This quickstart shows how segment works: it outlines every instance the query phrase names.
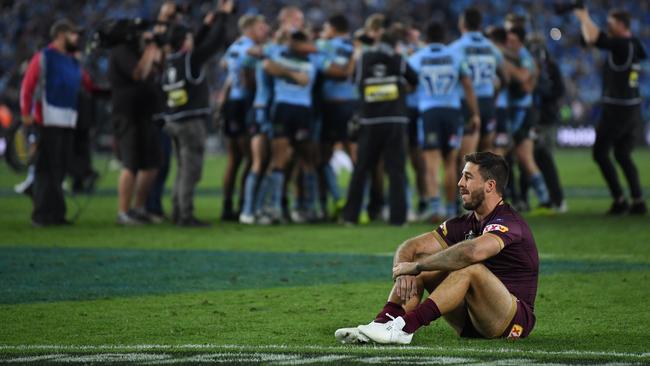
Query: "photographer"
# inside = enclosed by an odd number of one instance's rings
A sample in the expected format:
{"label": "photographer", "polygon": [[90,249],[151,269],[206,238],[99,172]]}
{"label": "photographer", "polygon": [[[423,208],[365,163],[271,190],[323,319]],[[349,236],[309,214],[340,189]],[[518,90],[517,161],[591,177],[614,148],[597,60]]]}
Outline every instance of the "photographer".
{"label": "photographer", "polygon": [[166,122],[165,129],[173,139],[178,160],[178,168],[173,193],[173,208],[172,219],[178,226],[197,227],[208,226],[209,223],[198,220],[193,213],[193,202],[195,188],[201,178],[206,134],[205,119],[211,115],[208,86],[205,77],[204,63],[225,45],[224,37],[226,30],[225,23],[228,15],[233,10],[233,0],[220,1],[218,13],[205,16],[203,28],[197,33],[195,45],[192,35],[187,27],[179,24],[173,25],[168,31],[168,43],[165,47],[165,57],[162,76],[162,87],[166,100],[165,110],[163,114]]}
{"label": "photographer", "polygon": [[[155,70],[156,62],[161,56],[161,49],[152,40],[152,34],[139,32],[134,26],[129,41],[121,42],[111,49],[109,65],[109,80],[112,91],[112,105],[114,136],[116,140],[118,158],[123,165],[118,182],[118,205],[117,224],[122,225],[138,225],[151,222],[144,208],[152,183],[155,179],[161,160],[160,140],[152,116],[161,109],[160,104],[161,98]],[[131,210],[131,202],[135,193],[133,208]]]}
{"label": "photographer", "polygon": [[[610,11],[607,20],[607,33],[600,30],[593,22],[586,8],[578,8],[573,11],[581,24],[582,35],[585,43],[590,46],[594,45],[599,48],[608,51],[603,74],[602,113],[596,131],[596,139],[593,149],[593,156],[607,183],[614,202],[607,213],[611,215],[632,214],[645,214],[647,210],[642,194],[638,171],[631,157],[635,133],[641,124],[641,98],[639,88],[639,74],[641,70],[640,62],[648,56],[640,40],[632,35],[630,28],[630,13],[618,9]],[[609,150],[614,147],[614,157],[622,169],[630,187],[632,202],[631,207],[626,200],[614,166],[609,157]]]}

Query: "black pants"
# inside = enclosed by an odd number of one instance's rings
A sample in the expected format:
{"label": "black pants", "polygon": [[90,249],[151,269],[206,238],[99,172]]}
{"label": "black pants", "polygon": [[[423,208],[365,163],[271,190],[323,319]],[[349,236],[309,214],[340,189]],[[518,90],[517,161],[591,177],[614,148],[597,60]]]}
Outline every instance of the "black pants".
{"label": "black pants", "polygon": [[604,104],[601,119],[596,129],[596,139],[593,149],[593,157],[600,169],[606,181],[611,194],[615,200],[623,196],[623,192],[615,167],[610,158],[610,149],[614,149],[614,158],[621,168],[629,185],[632,199],[638,199],[642,197],[642,193],[638,171],[631,156],[635,140],[635,135],[641,123],[641,111],[640,106],[621,106]]}
{"label": "black pants", "polygon": [[62,223],[65,219],[66,209],[62,184],[72,158],[74,135],[74,129],[51,127],[41,127],[39,133],[35,162],[35,176],[33,192],[33,204],[32,221],[45,225]]}
{"label": "black pants", "polygon": [[358,158],[349,188],[347,201],[343,214],[344,221],[357,223],[363,200],[365,184],[369,175],[378,164],[380,159],[383,158],[385,171],[388,173],[390,186],[389,191],[390,217],[389,222],[395,225],[402,225],[406,219],[405,176],[406,144],[406,125],[397,123],[386,123],[373,125],[362,126],[359,132]]}
{"label": "black pants", "polygon": [[556,129],[551,125],[539,125],[537,129],[538,133],[538,137],[535,141],[534,152],[534,159],[544,177],[545,182],[547,186],[552,204],[559,206],[564,199],[564,193],[560,181],[558,172],[553,155],[553,151],[556,139],[555,137]]}

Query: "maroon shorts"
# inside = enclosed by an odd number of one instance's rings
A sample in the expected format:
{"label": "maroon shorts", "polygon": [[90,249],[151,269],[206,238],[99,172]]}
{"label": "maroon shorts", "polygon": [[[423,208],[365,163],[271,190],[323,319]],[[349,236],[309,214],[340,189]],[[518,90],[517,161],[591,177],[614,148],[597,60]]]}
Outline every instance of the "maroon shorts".
{"label": "maroon shorts", "polygon": [[[535,324],[536,318],[530,306],[524,302],[516,299],[516,306],[517,306],[514,317],[510,322],[501,336],[501,338],[515,339],[518,338],[526,338],[532,330]],[[466,338],[487,338],[476,330],[472,322],[468,311],[466,314],[465,326],[461,332],[460,336]]]}

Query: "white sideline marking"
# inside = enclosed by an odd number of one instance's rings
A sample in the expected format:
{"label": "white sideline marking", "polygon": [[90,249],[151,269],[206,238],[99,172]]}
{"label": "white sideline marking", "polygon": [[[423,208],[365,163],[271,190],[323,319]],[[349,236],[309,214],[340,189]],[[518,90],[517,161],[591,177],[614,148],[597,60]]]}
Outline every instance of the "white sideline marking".
{"label": "white sideline marking", "polygon": [[[556,362],[539,362],[529,359],[510,359],[487,362],[473,359],[456,357],[404,356],[392,356],[378,357],[331,355],[316,357],[294,354],[254,353],[231,353],[222,353],[200,354],[185,357],[176,358],[171,354],[133,353],[114,353],[83,355],[48,355],[41,357],[24,357],[9,359],[0,359],[0,363],[37,363],[46,360],[52,363],[73,364],[129,362],[148,365],[169,364],[208,363],[220,363],[224,364],[237,363],[262,363],[272,365],[293,365],[315,363],[331,363],[338,364],[344,359],[351,362],[369,364],[425,365],[446,365],[517,366],[521,365],[534,366],[579,366],[573,363],[567,364]],[[610,362],[601,365],[610,366],[636,366],[641,364],[637,363]]]}
{"label": "white sideline marking", "polygon": [[435,346],[339,346],[331,346],[309,345],[302,346],[288,345],[243,345],[229,344],[225,345],[209,344],[183,344],[179,345],[157,344],[115,345],[108,344],[100,345],[68,345],[43,344],[39,345],[0,345],[0,351],[56,351],[60,352],[69,351],[142,351],[185,350],[187,351],[216,350],[252,351],[269,350],[295,352],[305,350],[339,352],[348,350],[373,348],[380,350],[420,351],[424,350],[445,353],[453,352],[464,353],[464,352],[489,355],[519,354],[523,353],[529,356],[595,356],[615,358],[650,358],[650,352],[636,353],[623,352],[566,350],[560,351],[531,350],[508,348],[483,349],[462,347],[454,348]]}

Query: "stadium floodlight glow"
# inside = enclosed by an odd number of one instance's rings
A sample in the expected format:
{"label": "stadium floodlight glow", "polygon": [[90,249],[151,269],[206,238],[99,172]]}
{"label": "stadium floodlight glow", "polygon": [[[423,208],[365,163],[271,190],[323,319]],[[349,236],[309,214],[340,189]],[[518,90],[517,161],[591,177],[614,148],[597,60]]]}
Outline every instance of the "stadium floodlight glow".
{"label": "stadium floodlight glow", "polygon": [[550,34],[550,38],[554,40],[555,41],[559,41],[562,37],[562,33],[560,29],[556,27],[552,27],[549,33]]}

